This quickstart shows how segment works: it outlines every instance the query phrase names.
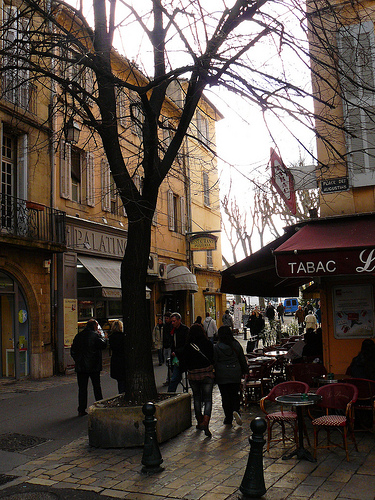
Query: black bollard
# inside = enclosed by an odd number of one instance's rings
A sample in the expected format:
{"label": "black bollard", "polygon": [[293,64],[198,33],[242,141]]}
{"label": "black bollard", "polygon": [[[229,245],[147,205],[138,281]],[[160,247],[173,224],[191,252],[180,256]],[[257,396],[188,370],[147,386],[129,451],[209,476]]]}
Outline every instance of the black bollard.
{"label": "black bollard", "polygon": [[143,404],[142,411],[145,416],[143,423],[145,427],[145,439],[142,460],[143,467],[142,469],[142,473],[153,474],[161,471],[164,469],[160,465],[163,461],[158,444],[156,434],[156,418],[154,418],[155,410],[156,412],[155,405],[151,402]]}
{"label": "black bollard", "polygon": [[266,421],[262,417],[257,417],[251,421],[250,427],[253,432],[253,436],[249,437],[250,449],[246,470],[241,484],[240,489],[245,498],[258,498],[265,494],[266,490],[264,481],[263,464],[263,447],[266,442],[263,438],[263,435],[267,427]]}

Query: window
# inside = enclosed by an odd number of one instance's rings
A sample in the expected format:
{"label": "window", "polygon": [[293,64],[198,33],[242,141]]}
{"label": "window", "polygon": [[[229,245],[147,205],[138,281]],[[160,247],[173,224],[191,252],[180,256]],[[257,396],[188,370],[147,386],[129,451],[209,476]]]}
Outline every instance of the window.
{"label": "window", "polygon": [[204,115],[202,111],[198,110],[197,111],[196,115],[197,125],[197,137],[200,142],[208,146],[210,142],[209,139],[209,122],[207,116]]}
{"label": "window", "polygon": [[179,232],[185,235],[186,231],[186,215],[185,198],[181,197],[176,194],[170,189],[168,192],[168,227],[170,231]]}
{"label": "window", "polygon": [[210,198],[209,181],[209,177],[207,172],[203,172],[203,191],[204,205],[209,206],[210,206]]}
{"label": "window", "polygon": [[71,200],[80,203],[81,201],[81,151],[76,148],[71,148],[71,175],[72,193]]}
{"label": "window", "polygon": [[206,261],[208,269],[213,267],[213,257],[212,250],[207,250],[206,257]]}
{"label": "window", "polygon": [[1,156],[1,189],[0,193],[1,197],[1,226],[9,228],[13,227],[15,219],[14,206],[15,208],[15,199],[27,200],[27,150],[28,138],[26,134],[18,135],[11,134],[4,127],[1,134],[2,139]]}
{"label": "window", "polygon": [[60,142],[60,197],[79,203],[85,203],[89,206],[93,207],[95,203],[94,194],[94,163],[93,154],[71,146],[71,144],[63,140]]}
{"label": "window", "polygon": [[343,103],[344,115],[344,127],[348,131],[346,136],[347,160],[352,187],[359,187],[375,184],[375,64],[375,47],[374,26],[372,21],[355,25],[343,26],[338,33],[338,46],[340,58],[340,84],[345,99]]}
{"label": "window", "polygon": [[142,104],[138,96],[133,91],[130,96],[131,103],[130,104],[131,126],[131,130],[141,141],[143,138],[143,132],[144,114]]}
{"label": "window", "polygon": [[101,168],[102,190],[102,207],[103,211],[111,212],[111,183],[109,163],[104,157],[101,161]]}
{"label": "window", "polygon": [[123,88],[119,88],[117,92],[117,113],[119,124],[124,127],[128,126],[127,125],[126,113],[127,109],[127,97]]}
{"label": "window", "polygon": [[4,53],[2,60],[3,67],[7,68],[2,75],[2,94],[5,99],[12,103],[29,111],[35,111],[33,108],[32,98],[35,93],[34,91],[35,87],[30,85],[29,78],[29,72],[26,66],[25,58],[27,60],[29,48],[27,40],[28,26],[28,22],[26,18],[21,18],[17,9],[9,5],[3,5],[3,27],[6,26],[3,49]]}

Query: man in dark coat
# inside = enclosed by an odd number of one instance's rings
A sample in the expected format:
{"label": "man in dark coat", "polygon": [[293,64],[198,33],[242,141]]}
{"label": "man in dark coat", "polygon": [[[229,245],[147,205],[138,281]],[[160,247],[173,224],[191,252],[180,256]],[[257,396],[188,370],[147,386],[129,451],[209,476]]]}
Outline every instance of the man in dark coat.
{"label": "man in dark coat", "polygon": [[102,350],[107,346],[106,339],[99,333],[98,326],[98,322],[94,319],[90,319],[87,323],[85,329],[77,334],[74,339],[71,348],[71,355],[75,362],[75,370],[77,374],[78,390],[78,415],[83,416],[87,414],[86,410],[87,406],[88,386],[88,381],[90,377],[93,387],[94,395],[96,401],[103,399],[100,380],[100,372],[102,369]]}
{"label": "man in dark coat", "polygon": [[[181,354],[186,343],[187,337],[189,332],[189,328],[181,322],[181,315],[178,313],[173,313],[171,316],[172,329],[171,331],[172,341],[172,345],[171,349],[172,353],[172,360],[176,358]],[[173,366],[173,370],[171,378],[168,389],[168,392],[176,392],[177,387],[182,379],[182,374],[184,370],[179,364],[179,362],[175,362]]]}

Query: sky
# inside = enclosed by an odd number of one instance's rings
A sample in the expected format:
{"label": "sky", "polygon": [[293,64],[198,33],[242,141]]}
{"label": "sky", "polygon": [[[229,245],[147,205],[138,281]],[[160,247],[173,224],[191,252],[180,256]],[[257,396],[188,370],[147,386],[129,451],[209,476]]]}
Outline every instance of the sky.
{"label": "sky", "polygon": [[[234,95],[223,89],[213,88],[204,92],[224,116],[224,119],[217,123],[216,134],[221,197],[227,194],[227,187],[231,182],[239,206],[245,210],[251,202],[252,179],[268,182],[270,175],[269,166],[270,148],[277,146],[286,166],[295,161],[301,156],[306,157],[306,163],[311,165],[312,161],[291,134],[295,134],[308,150],[315,150],[315,139],[313,134],[287,117],[279,121],[268,113],[267,118],[268,129],[260,110],[254,105],[250,105],[241,97]],[[286,74],[303,88],[310,90],[310,77],[307,65],[297,59],[288,46],[284,46],[283,51],[272,40],[267,44],[257,47],[253,50],[251,63],[258,62],[260,70],[273,71]],[[134,24],[129,24],[129,20],[125,18],[121,6],[122,0],[118,0],[118,12],[116,21],[122,24],[115,39],[115,46],[130,59],[133,59],[146,68],[152,66],[152,54],[148,51],[145,36],[139,36]],[[300,29],[292,11],[284,8],[280,11],[280,21],[291,23],[298,37],[303,38],[303,33]],[[139,10],[147,11],[151,4],[150,0],[128,0]],[[201,0],[213,11],[220,8],[222,0]],[[92,18],[92,1],[85,0],[83,4],[87,16]],[[171,53],[171,58],[177,57],[179,66],[184,55],[177,49]],[[229,249],[223,233],[223,253],[227,254]],[[72,5],[79,6],[79,0],[68,0]],[[312,101],[303,104],[311,110]],[[254,241],[254,251],[260,243]],[[277,0],[275,8],[281,8]],[[270,234],[266,237],[270,242],[272,238]],[[179,0],[173,0],[177,7]],[[279,63],[282,57],[284,66]],[[273,138],[269,137],[271,128]],[[232,6],[233,1],[227,4]],[[294,0],[289,0],[292,4]]]}

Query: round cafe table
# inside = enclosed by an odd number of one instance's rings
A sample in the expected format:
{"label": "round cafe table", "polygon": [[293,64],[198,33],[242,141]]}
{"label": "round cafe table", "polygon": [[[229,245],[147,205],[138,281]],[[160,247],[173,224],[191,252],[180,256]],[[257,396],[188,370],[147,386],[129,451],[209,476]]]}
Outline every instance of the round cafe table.
{"label": "round cafe table", "polygon": [[267,351],[265,354],[266,356],[275,357],[284,356],[289,351],[285,350],[275,350],[271,351]]}
{"label": "round cafe table", "polygon": [[303,407],[313,405],[317,403],[321,400],[321,396],[314,394],[305,394],[297,393],[295,394],[288,394],[279,396],[275,398],[278,403],[285,405],[291,405],[296,407],[297,415],[297,420],[299,441],[298,446],[292,453],[282,456],[283,460],[287,460],[295,456],[299,459],[304,459],[314,463],[316,461],[308,450],[304,448],[303,441],[304,436],[303,435],[304,426],[303,417]]}

